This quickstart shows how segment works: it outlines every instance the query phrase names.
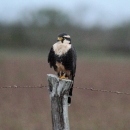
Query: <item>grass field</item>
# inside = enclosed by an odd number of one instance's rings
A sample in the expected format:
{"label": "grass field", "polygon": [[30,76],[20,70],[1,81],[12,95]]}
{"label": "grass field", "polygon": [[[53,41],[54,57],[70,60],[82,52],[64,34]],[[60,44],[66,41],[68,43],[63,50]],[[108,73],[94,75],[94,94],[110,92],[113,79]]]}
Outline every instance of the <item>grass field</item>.
{"label": "grass field", "polygon": [[[99,92],[95,92],[87,90],[77,89],[75,88],[73,92],[72,104],[69,108],[69,112],[70,126],[71,130],[129,130],[130,126],[130,95],[120,95],[116,94]],[[48,92],[47,88],[8,88],[0,88],[0,129],[3,130],[52,130],[51,122],[51,118],[50,101]],[[75,79],[75,87],[92,87],[96,89],[102,89],[115,91],[128,92],[130,93],[130,58],[123,56],[120,57],[112,55],[99,55],[99,56],[95,54],[91,55],[83,55],[78,58],[77,67],[77,71]],[[47,85],[46,74],[55,72],[51,69],[50,69],[46,59],[47,53],[33,53],[30,51],[25,51],[24,53],[19,51],[5,51],[0,50],[0,85],[1,87],[13,85],[23,86],[27,85],[32,86],[43,85]]]}

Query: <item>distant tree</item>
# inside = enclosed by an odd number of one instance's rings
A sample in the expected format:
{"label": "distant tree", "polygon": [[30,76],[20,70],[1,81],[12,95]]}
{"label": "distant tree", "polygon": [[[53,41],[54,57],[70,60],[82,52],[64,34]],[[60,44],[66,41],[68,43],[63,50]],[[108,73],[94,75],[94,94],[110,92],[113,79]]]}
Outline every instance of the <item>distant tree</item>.
{"label": "distant tree", "polygon": [[66,24],[69,24],[70,22],[69,16],[59,10],[53,9],[41,9],[41,10],[34,12],[29,13],[31,14],[25,14],[24,19],[26,21],[21,21],[26,24],[26,22],[29,26],[29,24],[35,26],[48,26],[53,27],[62,26]]}
{"label": "distant tree", "polygon": [[130,52],[130,30],[129,26],[125,27],[119,27],[112,30],[111,33],[109,40],[109,49],[112,51],[119,51],[126,52]]}
{"label": "distant tree", "polygon": [[25,27],[20,26],[22,25],[17,24],[11,27],[10,38],[14,47],[25,47],[29,45],[29,40],[27,36],[27,34],[24,28]]}

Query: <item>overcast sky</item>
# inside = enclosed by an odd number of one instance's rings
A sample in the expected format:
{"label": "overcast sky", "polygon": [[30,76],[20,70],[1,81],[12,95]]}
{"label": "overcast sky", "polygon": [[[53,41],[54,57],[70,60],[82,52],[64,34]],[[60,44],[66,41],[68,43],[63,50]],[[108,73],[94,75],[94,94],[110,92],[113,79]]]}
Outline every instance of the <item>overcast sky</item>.
{"label": "overcast sky", "polygon": [[80,22],[81,20],[83,24],[87,26],[91,26],[97,24],[98,24],[106,26],[110,26],[124,22],[126,22],[126,23],[130,21],[130,0],[89,0],[91,1],[83,0],[59,0],[0,0],[0,21],[5,22],[11,22],[17,20],[15,19],[19,19],[22,13],[22,12],[26,12],[30,10],[37,10],[41,8],[49,8],[51,7],[63,10],[66,13],[70,14],[75,21]]}

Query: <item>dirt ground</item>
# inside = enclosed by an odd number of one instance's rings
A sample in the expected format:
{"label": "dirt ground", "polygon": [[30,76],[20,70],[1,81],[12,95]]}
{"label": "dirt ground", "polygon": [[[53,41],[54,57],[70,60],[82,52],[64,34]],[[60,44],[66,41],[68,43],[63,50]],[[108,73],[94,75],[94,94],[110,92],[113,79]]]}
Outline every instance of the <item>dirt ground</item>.
{"label": "dirt ground", "polygon": [[[72,103],[69,109],[69,114],[70,126],[71,130],[130,130],[130,95],[117,94],[93,91],[74,88],[73,92]],[[0,88],[0,129],[3,130],[52,130],[51,122],[51,118],[50,101],[48,92],[47,88]],[[94,61],[78,61],[77,65],[77,69],[74,87],[82,87],[100,89],[106,90],[126,92],[130,93],[130,62],[123,62],[119,61],[116,62],[92,60]],[[47,85],[47,74],[52,73],[56,74],[49,66],[44,58],[42,59],[21,59],[15,58],[17,59],[8,59],[0,60],[0,87],[11,86],[9,85],[28,86],[36,86],[41,84],[45,86]]]}

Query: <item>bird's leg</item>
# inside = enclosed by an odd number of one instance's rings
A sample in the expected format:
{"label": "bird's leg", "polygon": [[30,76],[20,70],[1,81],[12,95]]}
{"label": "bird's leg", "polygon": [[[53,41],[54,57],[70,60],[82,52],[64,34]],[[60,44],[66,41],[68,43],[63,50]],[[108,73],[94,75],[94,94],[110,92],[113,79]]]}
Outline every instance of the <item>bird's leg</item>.
{"label": "bird's leg", "polygon": [[61,71],[57,73],[59,74],[57,74],[60,79],[61,75],[62,77],[61,72]]}
{"label": "bird's leg", "polygon": [[63,73],[61,77],[59,78],[62,79],[68,79],[68,77],[66,77],[66,73],[62,72]]}

